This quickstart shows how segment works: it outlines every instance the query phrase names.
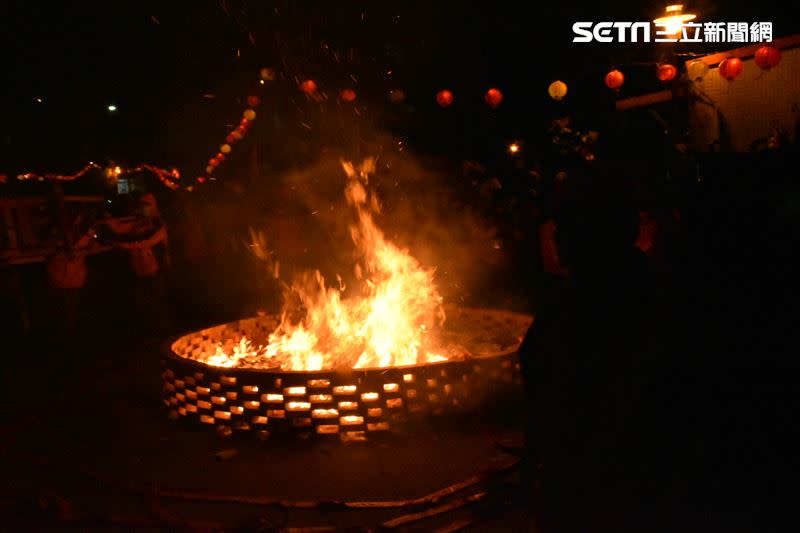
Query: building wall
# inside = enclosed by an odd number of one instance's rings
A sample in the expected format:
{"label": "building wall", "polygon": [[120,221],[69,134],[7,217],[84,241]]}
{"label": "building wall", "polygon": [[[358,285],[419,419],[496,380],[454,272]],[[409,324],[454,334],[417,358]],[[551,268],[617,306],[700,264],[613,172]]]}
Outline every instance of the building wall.
{"label": "building wall", "polygon": [[781,128],[793,141],[800,118],[800,47],[782,50],[781,64],[771,70],[763,71],[756,65],[752,57],[743,60],[744,66],[742,74],[731,82],[720,76],[718,67],[712,68],[704,78],[695,82],[692,88],[693,97],[690,101],[690,141],[695,148],[702,151],[715,149],[714,144],[718,140],[720,150],[749,151],[754,141],[770,136],[775,128]]}

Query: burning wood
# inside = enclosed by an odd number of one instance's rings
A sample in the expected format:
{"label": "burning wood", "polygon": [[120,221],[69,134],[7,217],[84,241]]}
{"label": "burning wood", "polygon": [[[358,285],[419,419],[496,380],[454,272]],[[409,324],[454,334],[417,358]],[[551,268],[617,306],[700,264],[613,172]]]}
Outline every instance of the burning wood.
{"label": "burning wood", "polygon": [[[354,212],[356,222],[350,226],[350,234],[357,253],[354,274],[359,285],[354,296],[344,298],[345,288],[340,278],[337,286],[330,286],[319,271],[304,274],[301,280],[285,288],[284,307],[279,324],[263,345],[255,345],[251,339],[243,337],[232,347],[219,346],[202,361],[210,365],[226,367],[280,368],[285,371],[308,371],[359,368],[382,368],[444,361],[462,356],[464,351],[441,343],[440,332],[446,318],[442,300],[434,281],[435,268],[425,269],[409,252],[388,240],[372,216],[380,211],[379,199],[366,188],[370,173],[374,171],[374,160],[369,159],[359,167],[342,163],[348,179],[344,196]],[[272,272],[278,277],[278,265],[269,259],[261,246],[261,257],[270,260]]]}
{"label": "burning wood", "polygon": [[[343,164],[348,178],[345,197],[355,216],[349,232],[357,253],[354,268],[356,285],[346,297],[342,280],[330,287],[319,271],[305,274],[297,283],[285,286],[284,308],[280,316],[262,315],[190,333],[173,342],[165,360],[164,401],[176,418],[191,418],[215,427],[223,437],[235,431],[254,431],[261,439],[283,433],[339,437],[344,442],[365,440],[367,434],[385,432],[402,426],[407,419],[469,409],[497,389],[519,384],[519,363],[513,358],[532,317],[509,312],[445,307],[434,281],[434,269],[423,267],[409,252],[387,239],[372,217],[381,210],[378,200],[366,187],[374,162],[368,161],[358,168]],[[278,266],[271,258],[264,239],[256,236],[254,248],[277,278]]]}

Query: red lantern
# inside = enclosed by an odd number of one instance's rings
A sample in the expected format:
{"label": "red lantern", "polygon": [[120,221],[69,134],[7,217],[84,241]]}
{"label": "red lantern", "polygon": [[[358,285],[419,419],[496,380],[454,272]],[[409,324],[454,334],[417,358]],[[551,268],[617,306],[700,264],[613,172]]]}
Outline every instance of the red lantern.
{"label": "red lantern", "polygon": [[781,59],[781,53],[779,49],[773,46],[764,46],[758,49],[755,54],[755,63],[763,70],[768,70],[778,65]]}
{"label": "red lantern", "polygon": [[258,96],[252,95],[247,97],[247,102],[248,106],[253,107],[257,107],[260,103],[260,99]]}
{"label": "red lantern", "polygon": [[352,89],[347,88],[349,89],[343,89],[340,93],[340,99],[345,102],[353,102],[356,98],[356,92]]}
{"label": "red lantern", "polygon": [[444,108],[449,107],[453,103],[454,99],[453,93],[447,89],[443,89],[438,92],[436,96],[436,100],[439,105]]}
{"label": "red lantern", "polygon": [[405,92],[401,89],[396,89],[389,92],[389,99],[391,103],[395,104],[399,104],[403,102],[406,97]]}
{"label": "red lantern", "polygon": [[624,82],[624,77],[623,73],[616,69],[607,73],[605,77],[605,83],[610,89],[617,90],[623,86]]}
{"label": "red lantern", "polygon": [[224,160],[226,156],[221,152],[220,152],[216,154],[215,159],[216,159],[220,162],[224,161]]}
{"label": "red lantern", "polygon": [[240,125],[245,126],[247,126],[249,122],[249,120],[245,117],[243,117],[240,121]]}
{"label": "red lantern", "polygon": [[219,166],[217,165],[221,162],[214,157],[212,157],[208,162],[209,166],[214,167]]}
{"label": "red lantern", "polygon": [[737,58],[730,58],[723,61],[719,66],[719,72],[721,76],[730,81],[731,81],[740,75],[743,70],[743,64],[741,60]]}
{"label": "red lantern", "polygon": [[657,72],[657,77],[660,81],[665,82],[671,81],[676,77],[677,73],[677,68],[670,64],[663,64],[658,67]]}
{"label": "red lantern", "polygon": [[241,125],[237,128],[235,133],[239,135],[240,139],[241,138],[247,133],[247,126],[245,125]]}
{"label": "red lantern", "polygon": [[201,183],[205,183],[206,179],[206,178],[201,176],[197,178],[197,182],[203,184]]}
{"label": "red lantern", "polygon": [[309,95],[315,93],[317,90],[317,85],[315,81],[310,79],[307,79],[300,84],[301,91]]}
{"label": "red lantern", "polygon": [[503,95],[501,91],[495,88],[490,88],[485,94],[484,99],[487,105],[493,108],[497,108],[501,104],[503,100]]}
{"label": "red lantern", "polygon": [[233,133],[226,135],[226,141],[228,144],[232,144],[237,140]]}

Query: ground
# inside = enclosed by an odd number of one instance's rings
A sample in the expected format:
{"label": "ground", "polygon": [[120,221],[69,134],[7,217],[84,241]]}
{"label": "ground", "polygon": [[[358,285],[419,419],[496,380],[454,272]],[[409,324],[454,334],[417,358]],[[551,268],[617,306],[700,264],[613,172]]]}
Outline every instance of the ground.
{"label": "ground", "polygon": [[[224,439],[203,427],[194,427],[169,420],[160,400],[160,348],[163,339],[147,335],[138,341],[99,342],[68,346],[19,348],[3,380],[8,416],[2,426],[2,461],[5,474],[0,478],[4,523],[21,528],[69,525],[171,529],[177,527],[243,529],[299,527],[373,528],[385,522],[402,530],[417,528],[446,531],[464,528],[480,531],[490,522],[493,530],[526,530],[527,517],[520,505],[511,506],[516,485],[512,466],[516,459],[497,442],[520,442],[519,423],[511,416],[498,421],[480,417],[451,420],[368,443],[343,444],[336,442],[260,442],[253,438]],[[350,508],[330,502],[387,501],[406,502],[392,508]],[[408,502],[455,485],[463,488],[429,501]],[[432,509],[442,510],[425,519],[415,514]],[[504,471],[486,478],[486,472]]]}

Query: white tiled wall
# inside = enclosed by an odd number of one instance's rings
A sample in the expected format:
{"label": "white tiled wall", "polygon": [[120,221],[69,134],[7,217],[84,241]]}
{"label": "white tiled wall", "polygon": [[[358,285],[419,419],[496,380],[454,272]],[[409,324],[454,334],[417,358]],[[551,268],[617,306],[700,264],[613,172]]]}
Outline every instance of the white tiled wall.
{"label": "white tiled wall", "polygon": [[694,83],[700,97],[707,97],[713,105],[694,101],[690,106],[691,139],[696,148],[706,150],[716,139],[720,140],[723,150],[727,148],[737,151],[749,151],[753,140],[770,135],[773,128],[780,127],[790,135],[794,135],[795,125],[800,119],[800,48],[783,49],[781,63],[771,70],[763,71],[756,65],[752,57],[744,60],[744,70],[734,81],[729,81],[720,76],[718,68],[712,68],[703,79]]}

